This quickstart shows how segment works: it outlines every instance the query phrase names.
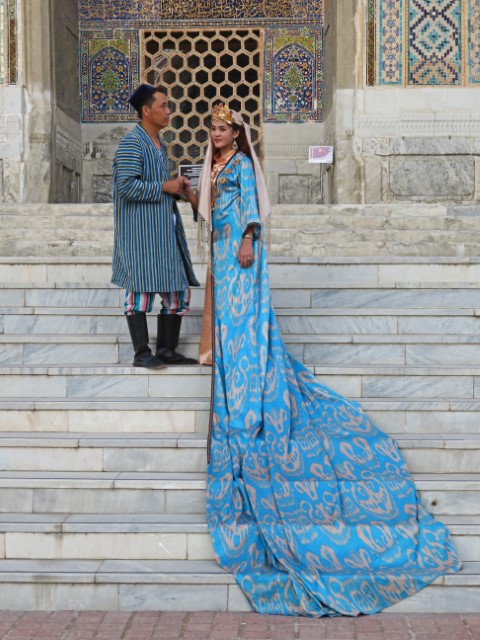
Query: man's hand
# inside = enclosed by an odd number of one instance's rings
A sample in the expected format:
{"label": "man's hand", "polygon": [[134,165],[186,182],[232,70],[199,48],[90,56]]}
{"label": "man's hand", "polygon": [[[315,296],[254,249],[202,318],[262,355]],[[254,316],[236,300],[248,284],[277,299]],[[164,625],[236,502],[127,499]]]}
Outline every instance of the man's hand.
{"label": "man's hand", "polygon": [[178,196],[182,194],[185,189],[185,182],[186,178],[180,177],[175,179],[166,181],[163,183],[162,190],[166,193]]}
{"label": "man's hand", "polygon": [[199,200],[197,195],[193,190],[191,186],[190,182],[186,177],[185,180],[185,189],[183,195],[186,199],[191,205],[193,209],[197,209]]}

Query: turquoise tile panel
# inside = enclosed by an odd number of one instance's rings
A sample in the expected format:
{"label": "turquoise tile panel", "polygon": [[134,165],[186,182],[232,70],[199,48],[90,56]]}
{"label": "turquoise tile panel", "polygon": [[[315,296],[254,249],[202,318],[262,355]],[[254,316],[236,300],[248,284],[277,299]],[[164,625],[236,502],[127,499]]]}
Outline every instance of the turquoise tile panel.
{"label": "turquoise tile panel", "polygon": [[409,0],[408,15],[408,85],[457,85],[462,83],[461,69],[462,59],[462,0]]}

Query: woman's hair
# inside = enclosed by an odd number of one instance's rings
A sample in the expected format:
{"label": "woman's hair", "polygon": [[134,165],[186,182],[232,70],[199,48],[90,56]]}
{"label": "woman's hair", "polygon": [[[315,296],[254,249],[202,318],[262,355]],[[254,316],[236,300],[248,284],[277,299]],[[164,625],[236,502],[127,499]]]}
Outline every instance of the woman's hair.
{"label": "woman's hair", "polygon": [[235,122],[231,127],[235,133],[237,130],[240,134],[237,136],[236,141],[238,145],[238,149],[245,155],[253,161],[250,149],[247,139],[244,127],[237,125]]}

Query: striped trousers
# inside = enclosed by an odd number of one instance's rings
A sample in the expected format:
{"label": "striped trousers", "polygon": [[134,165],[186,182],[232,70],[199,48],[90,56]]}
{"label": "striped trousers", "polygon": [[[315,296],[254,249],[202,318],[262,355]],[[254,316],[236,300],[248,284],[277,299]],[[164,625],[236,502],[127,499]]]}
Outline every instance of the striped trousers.
{"label": "striped trousers", "polygon": [[[190,311],[189,306],[191,294],[190,287],[183,290],[171,292],[157,292],[161,299],[161,308],[160,313],[164,315],[184,315]],[[135,313],[142,312],[148,313],[152,311],[156,292],[132,292],[126,291],[124,305],[124,312],[127,316]]]}

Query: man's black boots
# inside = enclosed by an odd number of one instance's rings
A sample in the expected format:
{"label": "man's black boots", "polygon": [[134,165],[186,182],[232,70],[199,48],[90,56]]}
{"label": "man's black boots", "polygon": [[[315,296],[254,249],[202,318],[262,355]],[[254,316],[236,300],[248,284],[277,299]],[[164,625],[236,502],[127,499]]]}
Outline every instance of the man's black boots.
{"label": "man's black boots", "polygon": [[157,369],[164,367],[164,363],[154,357],[148,345],[149,341],[147,322],[146,315],[143,311],[130,315],[126,316],[130,334],[134,350],[134,355],[133,366]]}
{"label": "man's black boots", "polygon": [[198,364],[198,361],[192,358],[185,357],[184,355],[175,351],[176,347],[178,346],[182,317],[176,314],[158,314],[156,356],[162,363],[169,365],[185,365]]}

